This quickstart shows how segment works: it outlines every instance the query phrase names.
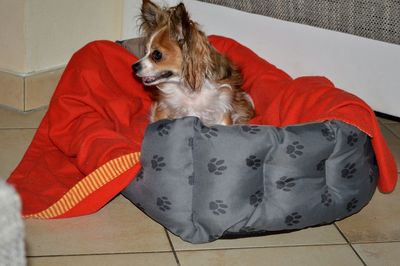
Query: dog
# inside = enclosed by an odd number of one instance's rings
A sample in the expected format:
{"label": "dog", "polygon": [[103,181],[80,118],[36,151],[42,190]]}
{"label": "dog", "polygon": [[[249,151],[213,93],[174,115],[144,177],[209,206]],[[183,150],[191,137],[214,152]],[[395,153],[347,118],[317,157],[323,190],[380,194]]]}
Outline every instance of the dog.
{"label": "dog", "polygon": [[218,52],[209,42],[205,34],[199,29],[199,25],[191,20],[183,3],[170,8],[163,8],[148,0],[143,0],[141,8],[141,30],[145,36],[145,43],[146,49],[145,56],[132,65],[133,72],[141,79],[145,86],[153,86],[157,88],[153,100],[150,117],[150,121],[154,122],[163,119],[174,119],[189,116],[198,117],[205,125],[219,125],[246,124],[254,115],[254,103],[248,94],[241,89],[242,77],[240,72],[227,57]]}

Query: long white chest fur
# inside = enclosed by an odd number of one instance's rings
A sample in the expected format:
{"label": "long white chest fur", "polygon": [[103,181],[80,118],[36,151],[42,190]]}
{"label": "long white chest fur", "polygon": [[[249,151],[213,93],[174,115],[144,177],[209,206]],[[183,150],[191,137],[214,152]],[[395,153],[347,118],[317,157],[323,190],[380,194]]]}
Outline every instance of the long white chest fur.
{"label": "long white chest fur", "polygon": [[159,90],[163,93],[163,96],[159,103],[160,107],[167,109],[170,117],[173,118],[179,118],[187,116],[194,116],[198,117],[206,124],[224,124],[224,116],[233,109],[231,105],[232,99],[232,95],[230,85],[221,85],[219,86],[211,83],[210,81],[206,80],[202,88],[195,92],[187,88],[180,81],[165,83],[158,85]]}

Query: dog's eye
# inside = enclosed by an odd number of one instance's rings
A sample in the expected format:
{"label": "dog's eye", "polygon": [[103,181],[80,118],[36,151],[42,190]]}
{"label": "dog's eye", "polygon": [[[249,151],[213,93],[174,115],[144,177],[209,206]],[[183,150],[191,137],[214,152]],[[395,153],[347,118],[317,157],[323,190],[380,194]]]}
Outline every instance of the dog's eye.
{"label": "dog's eye", "polygon": [[156,60],[156,62],[161,60],[163,56],[161,52],[158,50],[154,50],[151,55],[152,58],[155,62]]}

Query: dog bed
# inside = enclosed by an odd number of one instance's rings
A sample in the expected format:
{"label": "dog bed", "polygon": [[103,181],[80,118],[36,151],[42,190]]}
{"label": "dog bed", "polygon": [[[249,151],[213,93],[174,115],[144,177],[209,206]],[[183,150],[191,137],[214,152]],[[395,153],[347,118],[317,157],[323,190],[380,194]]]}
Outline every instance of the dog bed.
{"label": "dog bed", "polygon": [[[156,220],[187,241],[201,243],[224,237],[246,236],[250,234],[301,228],[332,222],[359,211],[370,199],[377,183],[381,192],[392,192],[398,179],[396,165],[381,133],[373,111],[360,99],[335,87],[328,79],[320,77],[305,77],[294,79],[259,57],[247,48],[228,38],[211,35],[210,42],[241,68],[244,78],[243,88],[252,96],[256,107],[256,115],[249,125],[205,127],[197,118],[189,117],[172,121],[166,120],[150,125],[145,133],[151,101],[141,82],[133,78],[130,66],[138,59],[120,45],[107,41],[91,42],[76,53],[68,64],[52,98],[49,108],[21,162],[8,180],[20,194],[23,204],[23,216],[45,219],[69,217],[89,214],[97,211],[121,192]],[[139,160],[143,162],[143,172],[138,174],[142,167]]]}
{"label": "dog bed", "polygon": [[157,122],[148,127],[142,147],[142,155],[141,159],[143,170],[129,186],[123,191],[123,195],[129,199],[147,214],[184,240],[194,243],[203,243],[225,237],[257,235],[275,231],[299,229],[320,224],[327,224],[355,213],[368,203],[375,191],[377,172],[374,153],[368,136],[356,128],[336,120],[283,127],[247,125],[206,127],[199,119],[191,117],[183,119]]}

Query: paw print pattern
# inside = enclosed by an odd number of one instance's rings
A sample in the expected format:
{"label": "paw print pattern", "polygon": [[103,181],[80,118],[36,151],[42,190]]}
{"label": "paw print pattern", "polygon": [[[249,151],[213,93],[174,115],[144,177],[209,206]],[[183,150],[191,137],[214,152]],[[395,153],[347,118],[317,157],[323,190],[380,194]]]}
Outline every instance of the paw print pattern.
{"label": "paw print pattern", "polygon": [[144,173],[143,169],[141,169],[136,176],[135,180],[137,181],[135,182],[139,182],[142,181],[144,177]]}
{"label": "paw print pattern", "polygon": [[344,178],[349,179],[353,178],[355,173],[357,172],[357,169],[355,168],[356,164],[354,163],[348,163],[344,168],[341,172],[341,176]]}
{"label": "paw print pattern", "polygon": [[152,160],[151,161],[152,169],[156,171],[162,171],[162,168],[166,166],[166,164],[162,161],[164,161],[164,157],[162,157],[158,155],[154,155]]}
{"label": "paw print pattern", "polygon": [[332,196],[329,192],[328,190],[325,190],[324,194],[321,195],[321,203],[327,207],[331,206],[332,202],[333,204]]}
{"label": "paw print pattern", "polygon": [[368,137],[363,146],[363,153],[365,157],[368,157],[371,153],[372,155],[373,150],[372,152],[372,147],[370,143],[370,142]]}
{"label": "paw print pattern", "polygon": [[191,186],[195,185],[194,184],[194,173],[188,177],[188,184]]}
{"label": "paw print pattern", "polygon": [[257,134],[262,130],[258,127],[260,126],[250,125],[243,125],[245,126],[241,126],[241,129],[245,132],[251,134]]}
{"label": "paw print pattern", "polygon": [[296,185],[295,180],[294,178],[289,178],[285,176],[282,176],[279,181],[276,181],[276,185],[277,189],[282,189],[283,191],[287,191],[287,192],[291,191],[292,188]]}
{"label": "paw print pattern", "polygon": [[227,170],[227,166],[223,164],[226,162],[223,160],[219,160],[216,158],[212,158],[208,164],[208,169],[210,173],[214,173],[216,175],[222,175],[225,170]]}
{"label": "paw print pattern", "polygon": [[298,141],[294,141],[292,144],[287,146],[286,152],[289,156],[290,157],[295,159],[296,158],[303,155],[303,151],[300,151],[304,149],[304,146]]}
{"label": "paw print pattern", "polygon": [[163,197],[158,197],[156,203],[160,210],[164,212],[167,211],[169,211],[171,208],[172,203],[169,201],[168,197],[162,196]]}
{"label": "paw print pattern", "polygon": [[257,170],[261,165],[261,160],[254,155],[249,156],[246,160],[246,165],[254,170]]}
{"label": "paw print pattern", "polygon": [[358,141],[358,134],[356,132],[352,131],[351,131],[349,136],[347,138],[347,144],[350,146],[354,146]]}
{"label": "paw print pattern", "polygon": [[286,225],[291,226],[295,225],[296,224],[300,223],[300,219],[303,217],[297,212],[294,212],[292,213],[286,217],[285,222]]}
{"label": "paw print pattern", "polygon": [[209,127],[202,125],[200,130],[201,134],[202,134],[206,137],[208,138],[217,137],[218,135],[218,129],[213,127]]}
{"label": "paw print pattern", "polygon": [[317,164],[316,169],[318,171],[323,171],[325,169],[326,161],[328,159],[324,159],[322,160]]}
{"label": "paw print pattern", "polygon": [[158,135],[162,137],[168,135],[169,135],[169,134],[171,127],[167,124],[163,123],[165,124],[160,124],[157,128]]}
{"label": "paw print pattern", "polygon": [[377,175],[376,170],[375,172],[373,168],[370,168],[369,171],[369,180],[371,184],[372,184],[375,179],[376,179]]}
{"label": "paw print pattern", "polygon": [[350,212],[354,210],[354,209],[358,207],[357,206],[358,200],[356,198],[354,198],[347,204],[346,208],[348,212]]}
{"label": "paw print pattern", "polygon": [[251,206],[255,207],[255,208],[259,206],[259,205],[263,200],[263,191],[259,190],[258,191],[254,193],[254,194],[249,197],[249,202]]}
{"label": "paw print pattern", "polygon": [[191,138],[188,138],[188,146],[191,148],[195,147],[194,146],[194,141],[193,137],[189,137]]}
{"label": "paw print pattern", "polygon": [[329,141],[333,141],[335,138],[335,134],[333,130],[327,127],[323,129],[322,128],[321,132],[323,136],[324,137]]}
{"label": "paw print pattern", "polygon": [[226,214],[226,209],[228,209],[228,205],[224,204],[225,203],[221,200],[214,200],[216,201],[211,201],[209,204],[209,208],[215,216],[216,215]]}

